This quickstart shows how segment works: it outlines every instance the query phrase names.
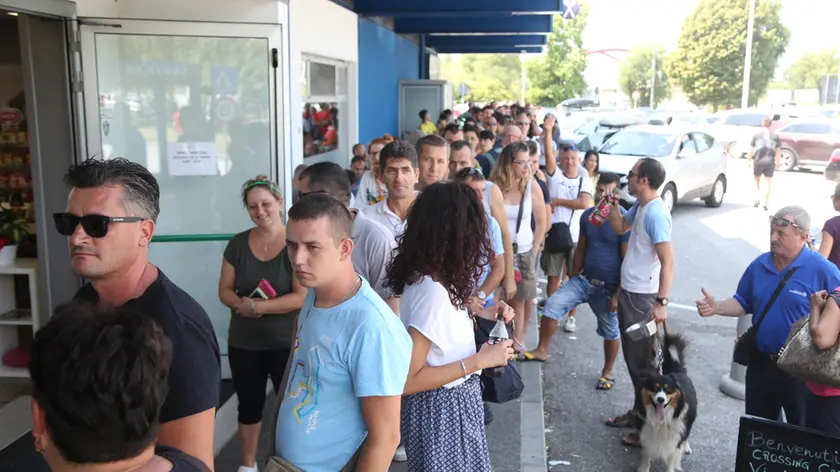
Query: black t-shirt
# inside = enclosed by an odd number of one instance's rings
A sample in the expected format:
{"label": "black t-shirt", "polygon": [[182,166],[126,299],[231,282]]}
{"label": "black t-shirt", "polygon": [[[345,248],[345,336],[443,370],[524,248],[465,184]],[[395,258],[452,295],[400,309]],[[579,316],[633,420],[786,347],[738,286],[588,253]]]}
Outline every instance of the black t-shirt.
{"label": "black t-shirt", "polygon": [[201,461],[193,456],[189,455],[178,449],[168,446],[158,445],[155,449],[155,455],[159,456],[167,460],[173,464],[172,472],[209,472],[210,469]]}
{"label": "black t-shirt", "polygon": [[764,165],[775,164],[776,149],[781,149],[781,141],[779,137],[769,129],[762,129],[751,139],[751,146],[755,148],[755,152],[754,159],[755,165]]}
{"label": "black t-shirt", "polygon": [[[130,300],[124,305],[152,317],[158,323],[173,344],[173,357],[168,380],[170,390],[162,407],[160,417],[161,424],[196,414],[218,406],[221,389],[221,363],[219,346],[212,324],[205,310],[189,295],[172,282],[159,269],[159,276],[139,298]],[[89,282],[77,292],[74,299],[96,303],[100,297]]]}

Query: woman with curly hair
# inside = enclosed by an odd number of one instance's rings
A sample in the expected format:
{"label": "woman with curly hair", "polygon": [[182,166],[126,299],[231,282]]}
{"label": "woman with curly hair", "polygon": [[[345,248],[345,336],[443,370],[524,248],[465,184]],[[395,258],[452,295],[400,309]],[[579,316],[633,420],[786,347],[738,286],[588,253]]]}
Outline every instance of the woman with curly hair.
{"label": "woman with curly hair", "polygon": [[399,238],[396,255],[388,267],[388,285],[400,299],[400,315],[413,341],[412,358],[405,386],[401,423],[410,471],[455,470],[462,472],[481,472],[491,470],[485,433],[479,374],[482,369],[506,365],[514,355],[511,341],[493,345],[485,344],[477,354],[472,317],[495,320],[498,313],[509,321],[514,311],[504,303],[473,313],[466,308],[485,267],[491,258],[491,244],[487,236],[487,219],[481,203],[473,190],[465,184],[448,182],[432,184],[420,194],[409,211],[404,232]]}
{"label": "woman with curly hair", "polygon": [[[535,270],[536,256],[544,241],[546,230],[546,216],[544,197],[539,186],[533,183],[528,145],[523,142],[512,142],[503,148],[489,179],[496,184],[502,192],[505,205],[507,223],[513,246],[514,264],[519,274],[517,278],[517,291],[515,296],[510,302],[516,312],[513,336],[519,352],[528,352],[527,347],[522,344],[530,314],[525,308],[527,302],[536,298],[536,274]],[[533,215],[535,224],[533,231],[529,223]]]}

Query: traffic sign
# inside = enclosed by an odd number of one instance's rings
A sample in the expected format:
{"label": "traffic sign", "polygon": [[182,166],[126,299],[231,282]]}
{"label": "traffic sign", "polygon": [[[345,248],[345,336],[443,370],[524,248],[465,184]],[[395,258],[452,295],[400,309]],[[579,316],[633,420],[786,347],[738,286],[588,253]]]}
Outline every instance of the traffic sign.
{"label": "traffic sign", "polygon": [[211,85],[214,92],[224,95],[236,95],[238,91],[238,71],[237,67],[221,66],[211,68],[210,74]]}
{"label": "traffic sign", "polygon": [[461,83],[458,88],[458,92],[461,97],[471,94],[471,90],[469,87],[466,83]]}
{"label": "traffic sign", "polygon": [[216,109],[215,115],[217,119],[221,122],[228,122],[232,121],[235,116],[236,112],[236,103],[233,98],[227,97],[223,97],[217,100],[215,105]]}

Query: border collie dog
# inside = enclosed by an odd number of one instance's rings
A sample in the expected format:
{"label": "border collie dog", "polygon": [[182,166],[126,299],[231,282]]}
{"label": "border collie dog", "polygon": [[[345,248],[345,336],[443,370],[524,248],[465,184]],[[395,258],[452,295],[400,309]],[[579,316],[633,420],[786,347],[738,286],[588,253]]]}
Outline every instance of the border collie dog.
{"label": "border collie dog", "polygon": [[637,427],[640,432],[640,444],[642,448],[642,459],[637,472],[649,472],[652,460],[661,459],[665,461],[668,472],[682,471],[681,460],[684,453],[691,453],[688,438],[697,414],[697,401],[695,388],[686,371],[683,361],[688,341],[679,334],[666,334],[664,342],[664,353],[662,374],[645,380],[636,393],[635,409],[638,417]]}

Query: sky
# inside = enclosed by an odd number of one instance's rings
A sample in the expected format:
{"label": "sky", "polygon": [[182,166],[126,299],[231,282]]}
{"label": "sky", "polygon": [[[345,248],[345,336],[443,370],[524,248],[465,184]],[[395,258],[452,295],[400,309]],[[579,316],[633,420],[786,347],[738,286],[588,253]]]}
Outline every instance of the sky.
{"label": "sky", "polygon": [[[584,47],[589,50],[612,49],[633,49],[634,47],[656,43],[670,49],[674,49],[684,21],[700,0],[589,0],[590,14],[584,34]],[[778,76],[801,55],[811,51],[815,52],[827,47],[840,47],[840,37],[837,33],[837,20],[840,16],[840,0],[781,0],[783,20],[792,33],[787,51],[780,61]],[[599,86],[603,89],[616,87],[619,63],[601,54],[594,54],[589,56],[586,78],[590,87]],[[610,53],[618,59],[622,59],[625,52]]]}

